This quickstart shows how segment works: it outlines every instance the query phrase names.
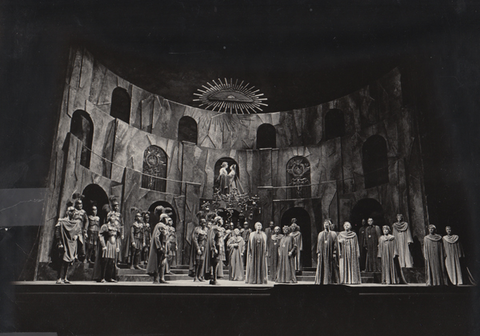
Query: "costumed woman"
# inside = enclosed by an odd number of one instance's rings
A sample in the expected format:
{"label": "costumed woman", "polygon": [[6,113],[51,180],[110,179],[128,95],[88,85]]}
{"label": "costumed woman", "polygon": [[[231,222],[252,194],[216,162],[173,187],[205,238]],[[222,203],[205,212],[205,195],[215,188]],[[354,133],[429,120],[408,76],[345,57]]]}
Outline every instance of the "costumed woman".
{"label": "costumed woman", "polygon": [[434,286],[447,285],[447,275],[445,269],[445,254],[442,237],[436,233],[436,226],[432,224],[428,226],[429,234],[424,237],[424,246],[423,250],[425,261],[425,268],[426,286]]}
{"label": "costumed woman", "polygon": [[267,244],[266,237],[265,233],[261,231],[263,225],[259,222],[255,222],[255,231],[249,235],[249,241],[247,247],[247,254],[246,277],[246,283],[251,284],[267,284],[267,273],[268,275],[267,266]]}
{"label": "costumed woman", "polygon": [[401,281],[401,270],[397,267],[398,261],[397,263],[398,252],[397,247],[396,240],[394,236],[390,234],[390,228],[387,224],[382,227],[383,235],[379,238],[378,249],[378,257],[381,261],[382,284],[397,284],[405,281]]}
{"label": "costumed woman", "polygon": [[447,272],[448,277],[450,281],[453,285],[460,285],[464,284],[462,273],[462,268],[460,262],[460,258],[463,258],[465,256],[461,245],[459,239],[459,235],[452,235],[452,230],[450,226],[446,226],[445,230],[446,230],[447,235],[443,236],[443,244],[445,252],[445,264]]}
{"label": "costumed woman", "polygon": [[243,281],[244,277],[243,256],[245,248],[245,244],[242,237],[241,238],[239,229],[233,229],[233,236],[229,239],[227,243],[229,254],[229,281]]}
{"label": "costumed woman", "polygon": [[359,254],[360,254],[358,241],[356,233],[350,230],[353,228],[349,222],[344,222],[344,230],[338,234],[338,244],[340,279],[340,283],[345,284],[361,284],[361,278],[359,262]]}
{"label": "costumed woman", "polygon": [[315,284],[330,284],[337,283],[338,279],[336,278],[335,265],[337,250],[338,249],[337,242],[337,234],[331,230],[332,223],[328,220],[324,220],[324,230],[318,234],[317,245],[317,267],[315,279]]}
{"label": "costumed woman", "polygon": [[295,255],[297,251],[297,247],[295,243],[295,239],[289,234],[292,228],[284,225],[283,230],[284,234],[280,240],[278,250],[278,257],[277,270],[276,283],[295,283],[297,282],[295,274]]}
{"label": "costumed woman", "polygon": [[392,227],[393,235],[395,239],[399,262],[401,267],[412,268],[413,266],[413,259],[410,250],[409,245],[413,243],[412,235],[410,231],[408,223],[403,220],[403,214],[396,214],[397,222],[393,223]]}

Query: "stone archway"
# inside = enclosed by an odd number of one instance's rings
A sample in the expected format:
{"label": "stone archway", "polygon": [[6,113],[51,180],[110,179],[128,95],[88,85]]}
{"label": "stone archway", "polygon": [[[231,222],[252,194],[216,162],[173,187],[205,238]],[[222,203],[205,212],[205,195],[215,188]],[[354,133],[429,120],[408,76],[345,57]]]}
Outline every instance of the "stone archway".
{"label": "stone archway", "polygon": [[83,202],[84,208],[89,216],[92,212],[92,206],[96,204],[98,211],[98,215],[100,219],[101,224],[105,222],[106,213],[103,210],[104,205],[109,204],[109,200],[107,194],[102,187],[96,184],[88,184],[84,189],[82,193],[84,197]]}

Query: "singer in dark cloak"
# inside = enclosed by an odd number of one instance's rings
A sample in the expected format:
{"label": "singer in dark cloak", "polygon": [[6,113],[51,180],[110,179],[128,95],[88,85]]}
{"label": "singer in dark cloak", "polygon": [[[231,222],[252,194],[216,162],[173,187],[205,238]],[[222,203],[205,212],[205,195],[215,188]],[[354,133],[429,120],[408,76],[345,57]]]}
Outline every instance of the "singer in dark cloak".
{"label": "singer in dark cloak", "polygon": [[120,233],[119,228],[119,224],[115,217],[112,216],[108,218],[108,222],[101,227],[99,233],[99,246],[97,249],[96,260],[93,272],[93,279],[102,282],[116,282],[117,274],[117,269],[116,265],[118,253],[120,249],[119,240]]}
{"label": "singer in dark cloak", "polygon": [[200,220],[200,225],[196,227],[192,233],[192,246],[190,260],[189,275],[194,277],[194,281],[204,281],[203,266],[204,268],[205,252],[207,239],[207,235],[206,220],[202,217]]}
{"label": "singer in dark cloak", "polygon": [[274,232],[271,237],[271,241],[270,250],[268,251],[269,255],[269,259],[271,260],[271,266],[269,266],[269,280],[274,281],[276,281],[278,267],[279,255],[279,251],[278,253],[281,237],[282,239],[284,235],[281,232],[281,230],[279,226],[274,227]]}
{"label": "singer in dark cloak", "polygon": [[436,225],[428,225],[429,234],[424,237],[424,246],[423,250],[425,261],[425,272],[426,282],[427,286],[434,286],[447,285],[447,276],[445,268],[445,254],[442,237],[436,233]]}
{"label": "singer in dark cloak", "polygon": [[366,272],[380,272],[381,270],[380,264],[377,258],[378,252],[378,242],[381,235],[381,231],[378,225],[374,225],[373,218],[368,218],[367,223],[368,225],[365,229],[365,234],[363,243],[363,247],[366,248]]}
{"label": "singer in dark cloak", "polygon": [[263,225],[258,221],[255,225],[255,231],[249,235],[249,242],[247,248],[246,282],[246,283],[251,284],[267,284],[267,241],[265,233],[261,231]]}
{"label": "singer in dark cloak", "polygon": [[161,214],[159,223],[155,227],[152,234],[151,241],[151,246],[147,269],[146,272],[154,277],[153,284],[163,283],[167,283],[164,276],[165,275],[166,259],[166,246],[167,226],[165,220],[169,217],[165,214]]}

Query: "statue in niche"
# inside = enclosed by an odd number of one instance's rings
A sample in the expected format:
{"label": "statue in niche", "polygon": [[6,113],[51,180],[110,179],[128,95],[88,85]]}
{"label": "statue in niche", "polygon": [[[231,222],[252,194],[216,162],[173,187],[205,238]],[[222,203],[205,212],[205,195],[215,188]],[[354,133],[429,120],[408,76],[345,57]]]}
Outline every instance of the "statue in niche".
{"label": "statue in niche", "polygon": [[223,162],[219,171],[219,175],[217,179],[219,193],[225,195],[235,192],[241,194],[243,193],[243,189],[236,173],[237,165],[233,164],[229,167],[228,162]]}

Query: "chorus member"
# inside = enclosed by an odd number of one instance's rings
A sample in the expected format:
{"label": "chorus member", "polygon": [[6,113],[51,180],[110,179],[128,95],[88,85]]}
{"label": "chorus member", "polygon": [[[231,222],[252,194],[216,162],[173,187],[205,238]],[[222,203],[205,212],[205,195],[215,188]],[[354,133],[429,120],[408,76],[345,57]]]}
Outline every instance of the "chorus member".
{"label": "chorus member", "polygon": [[445,254],[442,237],[436,233],[436,225],[429,225],[428,228],[429,234],[424,237],[424,245],[423,250],[425,261],[425,272],[426,282],[427,286],[434,286],[447,285],[447,275],[445,269]]}
{"label": "chorus member", "polygon": [[460,285],[464,284],[462,274],[460,259],[464,257],[464,253],[461,245],[459,240],[459,236],[452,234],[452,230],[450,226],[448,226],[445,228],[447,235],[443,236],[443,244],[445,252],[445,264],[447,272],[450,282],[454,285]]}
{"label": "chorus member", "polygon": [[131,226],[130,231],[130,239],[131,249],[130,256],[131,260],[130,265],[130,269],[143,269],[139,265],[140,261],[141,253],[145,245],[144,226],[142,213],[136,213],[134,222]]}
{"label": "chorus member", "polygon": [[239,229],[233,229],[233,236],[228,240],[227,245],[229,253],[229,281],[244,281],[244,273],[243,256],[245,248],[245,243],[240,235]]}
{"label": "chorus member", "polygon": [[68,205],[67,210],[67,217],[59,219],[59,220],[55,226],[55,238],[58,255],[56,266],[57,266],[57,284],[70,283],[70,282],[67,278],[68,268],[78,257],[77,251],[78,247],[77,241],[79,236],[82,234],[82,229],[80,221],[74,218],[75,212],[73,205]]}
{"label": "chorus member", "polygon": [[266,236],[262,229],[262,224],[259,222],[255,222],[255,231],[250,234],[247,249],[246,281],[246,283],[251,284],[267,284],[267,247]]}
{"label": "chorus member", "polygon": [[74,205],[75,203],[75,208],[74,219],[79,220],[81,225],[81,229],[82,231],[77,240],[78,246],[78,256],[80,260],[87,262],[86,253],[86,243],[88,235],[89,220],[86,212],[83,208],[83,203],[81,199],[76,199]]}
{"label": "chorus member", "polygon": [[278,250],[278,257],[276,283],[295,283],[297,282],[295,274],[295,256],[297,247],[294,238],[289,234],[292,227],[284,226],[283,231],[284,234],[280,240]]}
{"label": "chorus member", "polygon": [[394,236],[390,234],[390,227],[386,225],[382,227],[383,235],[379,238],[378,251],[378,258],[380,258],[381,262],[382,280],[382,284],[396,284],[400,283],[400,278],[395,263],[395,258],[398,256],[396,240]]}
{"label": "chorus member", "polygon": [[393,231],[393,235],[395,238],[396,246],[399,258],[400,267],[411,268],[413,267],[413,259],[410,250],[409,245],[413,243],[412,235],[409,227],[408,223],[403,220],[403,214],[397,214],[396,218],[397,222],[393,223],[392,227]]}
{"label": "chorus member", "polygon": [[303,248],[303,240],[299,225],[297,223],[297,219],[292,217],[291,222],[291,227],[290,234],[293,238],[296,246],[296,254],[294,260],[295,270],[297,274],[301,274],[302,269],[301,264],[301,255]]}
{"label": "chorus member", "polygon": [[100,218],[97,214],[98,210],[96,206],[92,206],[92,215],[88,216],[89,222],[87,233],[87,245],[86,260],[89,262],[93,262],[95,251],[99,242],[99,238],[98,234],[100,229]]}
{"label": "chorus member", "polygon": [[154,277],[153,283],[155,284],[162,283],[166,284],[165,277],[166,258],[167,250],[166,246],[167,232],[168,228],[165,223],[164,216],[168,217],[167,215],[161,214],[159,223],[155,227],[152,234],[152,241],[148,263],[146,272]]}
{"label": "chorus member", "polygon": [[271,237],[271,241],[270,250],[268,251],[268,255],[271,261],[271,267],[269,267],[269,280],[274,281],[276,281],[277,275],[278,266],[279,258],[279,248],[281,239],[284,237],[279,226],[276,226],[273,233]]}
{"label": "chorus member", "polygon": [[368,218],[367,223],[368,224],[365,230],[365,234],[364,239],[363,246],[366,250],[366,272],[380,272],[381,270],[379,261],[377,260],[378,250],[378,242],[381,235],[381,231],[378,225],[374,225],[373,218]]}
{"label": "chorus member", "polygon": [[362,218],[361,225],[361,226],[358,231],[358,239],[360,246],[360,267],[361,271],[365,271],[366,261],[366,248],[364,247],[365,235],[365,231],[367,227],[366,220]]}
{"label": "chorus member", "polygon": [[274,222],[270,220],[269,225],[270,226],[265,229],[265,233],[267,238],[267,247],[268,253],[267,264],[269,272],[269,277],[271,277],[273,259],[276,257],[270,253],[272,246],[272,240],[271,238],[274,232]]}
{"label": "chorus member", "polygon": [[204,282],[204,275],[203,271],[205,256],[205,251],[207,243],[207,233],[206,220],[202,217],[199,224],[192,233],[192,245],[190,261],[190,269],[189,273],[194,275],[194,281]]}
{"label": "chorus member", "polygon": [[151,243],[151,236],[150,215],[150,211],[149,213],[148,211],[143,213],[144,227],[144,232],[145,246],[142,252],[142,260],[144,264],[147,264],[148,260],[150,247]]}
{"label": "chorus member", "polygon": [[119,244],[119,239],[120,234],[119,229],[119,225],[115,217],[109,217],[108,222],[102,226],[99,232],[99,238],[101,250],[99,253],[100,258],[96,261],[93,274],[93,278],[98,281],[100,278],[102,282],[117,282],[117,276],[116,259],[120,249]]}
{"label": "chorus member", "polygon": [[[112,210],[107,213],[107,222],[111,216],[112,217],[113,217],[118,227],[118,237],[117,241],[118,241],[119,248],[121,251],[122,246],[122,242],[124,239],[124,227],[122,217],[120,211],[120,205],[118,201],[113,199],[112,204]],[[122,259],[122,255],[118,252],[117,259],[117,263],[118,263],[123,260]],[[129,251],[125,251],[125,253],[127,252]]]}
{"label": "chorus member", "polygon": [[[243,225],[243,229],[241,231],[241,235],[246,245],[246,248],[248,248],[249,241],[249,237],[252,232],[253,231],[249,228],[249,224],[248,221],[245,221]],[[244,264],[246,267],[247,261],[247,254],[244,254]]]}
{"label": "chorus member", "polygon": [[167,243],[166,241],[167,253],[166,274],[172,274],[171,269],[171,267],[176,265],[176,255],[178,247],[177,244],[177,237],[175,228],[173,224],[173,219],[169,217],[167,220]]}
{"label": "chorus member", "polygon": [[338,279],[336,278],[335,265],[337,250],[338,249],[337,242],[337,234],[331,230],[332,223],[328,220],[324,220],[324,230],[318,234],[317,245],[317,267],[315,280],[315,284],[330,284],[337,283]]}
{"label": "chorus member", "polygon": [[344,222],[344,230],[338,234],[338,243],[340,278],[340,283],[347,284],[357,284],[361,283],[361,279],[359,261],[359,246],[357,236],[352,230],[352,225],[348,222]]}

